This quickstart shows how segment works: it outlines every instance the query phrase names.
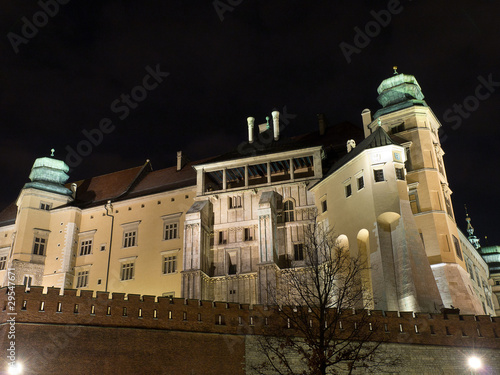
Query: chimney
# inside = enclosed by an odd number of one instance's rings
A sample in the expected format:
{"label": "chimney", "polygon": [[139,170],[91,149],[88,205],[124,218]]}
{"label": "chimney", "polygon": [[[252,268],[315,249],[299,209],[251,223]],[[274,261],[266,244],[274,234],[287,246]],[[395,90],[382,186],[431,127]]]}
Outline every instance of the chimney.
{"label": "chimney", "polygon": [[372,118],[370,109],[364,109],[361,114],[365,138],[369,136],[371,133],[369,129],[368,128],[369,124],[372,122]]}
{"label": "chimney", "polygon": [[352,151],[356,146],[355,140],[351,139],[347,141],[347,151],[348,153]]}
{"label": "chimney", "polygon": [[255,118],[253,117],[249,117],[247,118],[248,126],[248,140],[250,144],[253,143],[254,139],[253,135],[254,131],[254,126]]}
{"label": "chimney", "polygon": [[77,185],[76,183],[72,183],[71,186],[72,196],[74,200],[76,197]]}
{"label": "chimney", "polygon": [[323,136],[325,134],[326,130],[326,124],[325,117],[323,113],[319,113],[321,114],[317,114],[319,127],[319,132],[320,136]]}
{"label": "chimney", "polygon": [[182,151],[178,151],[177,154],[177,166],[176,170],[179,171],[186,165],[187,161],[186,162],[186,157],[183,155]]}
{"label": "chimney", "polygon": [[276,142],[279,138],[279,111],[273,111],[272,114],[273,121],[274,139]]}

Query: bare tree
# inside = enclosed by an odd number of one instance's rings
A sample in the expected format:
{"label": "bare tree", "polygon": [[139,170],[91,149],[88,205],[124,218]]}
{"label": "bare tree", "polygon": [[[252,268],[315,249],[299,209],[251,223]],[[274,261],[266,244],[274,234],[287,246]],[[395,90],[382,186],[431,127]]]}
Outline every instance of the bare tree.
{"label": "bare tree", "polygon": [[292,262],[291,267],[280,271],[279,284],[272,294],[278,315],[281,321],[269,326],[263,335],[258,338],[263,361],[253,368],[258,374],[329,374],[344,373],[351,374],[356,368],[363,367],[365,372],[380,365],[389,365],[387,358],[377,358],[376,353],[381,342],[372,341],[373,329],[367,311],[372,305],[368,283],[369,278],[366,254],[360,254],[353,256],[331,232],[326,232],[321,225],[315,224],[305,229],[303,251],[304,262]]}

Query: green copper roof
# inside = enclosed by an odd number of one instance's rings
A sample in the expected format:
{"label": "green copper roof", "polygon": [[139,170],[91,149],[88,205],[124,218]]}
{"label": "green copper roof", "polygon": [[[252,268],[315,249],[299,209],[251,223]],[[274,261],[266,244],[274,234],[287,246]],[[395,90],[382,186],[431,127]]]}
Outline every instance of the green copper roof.
{"label": "green copper roof", "polygon": [[414,76],[403,74],[397,74],[383,81],[379,86],[377,90],[379,94],[377,99],[382,106],[385,107],[407,101],[412,99],[423,100],[424,96],[418,83]]}
{"label": "green copper roof", "polygon": [[65,195],[71,195],[72,191],[63,186],[69,178],[67,174],[69,168],[63,161],[50,157],[43,157],[35,160],[29,178],[32,182],[25,184],[25,188],[36,188],[38,189]]}

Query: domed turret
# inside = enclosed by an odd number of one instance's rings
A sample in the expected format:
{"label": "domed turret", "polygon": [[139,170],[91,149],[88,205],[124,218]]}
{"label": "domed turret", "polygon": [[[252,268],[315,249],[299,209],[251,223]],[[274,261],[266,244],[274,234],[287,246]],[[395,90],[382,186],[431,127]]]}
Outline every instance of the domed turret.
{"label": "domed turret", "polygon": [[53,157],[54,150],[53,149],[50,157],[44,157],[36,159],[34,163],[29,176],[30,182],[25,184],[24,188],[34,188],[50,192],[66,195],[70,195],[72,194],[71,190],[67,189],[64,185],[70,177],[67,174],[69,167],[64,162]]}
{"label": "domed turret", "polygon": [[416,105],[427,106],[424,100],[424,96],[416,79],[413,75],[401,74],[396,71],[397,67],[393,67],[395,71],[393,76],[382,81],[377,90],[379,95],[377,99],[383,108],[378,111],[377,112],[374,117],[377,117],[383,114],[389,113],[409,106]]}

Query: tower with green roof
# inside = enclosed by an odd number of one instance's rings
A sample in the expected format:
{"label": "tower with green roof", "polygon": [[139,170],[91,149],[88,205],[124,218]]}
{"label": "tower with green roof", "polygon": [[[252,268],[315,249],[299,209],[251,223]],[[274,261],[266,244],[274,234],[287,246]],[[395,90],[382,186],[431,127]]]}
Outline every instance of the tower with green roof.
{"label": "tower with green roof", "polygon": [[449,186],[443,158],[444,154],[438,133],[441,126],[440,121],[426,102],[420,85],[413,75],[398,73],[395,66],[394,75],[382,81],[378,88],[378,101],[382,107],[373,114],[366,108],[362,113],[362,117],[365,137],[369,136],[380,126],[389,134],[392,139],[405,148],[406,159],[405,166],[410,206],[445,307],[455,306],[460,308],[465,312],[474,312],[471,294],[464,296],[465,285],[462,280],[468,276],[461,247],[451,199],[452,191]]}

